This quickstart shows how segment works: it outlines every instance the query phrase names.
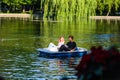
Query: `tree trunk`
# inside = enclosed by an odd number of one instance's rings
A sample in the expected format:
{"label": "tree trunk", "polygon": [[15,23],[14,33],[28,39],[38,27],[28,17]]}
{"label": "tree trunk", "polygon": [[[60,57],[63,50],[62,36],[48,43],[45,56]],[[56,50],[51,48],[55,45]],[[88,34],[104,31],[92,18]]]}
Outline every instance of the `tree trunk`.
{"label": "tree trunk", "polygon": [[110,7],[107,13],[107,15],[108,17],[111,11],[111,7]]}
{"label": "tree trunk", "polygon": [[25,13],[25,6],[23,4],[23,13]]}

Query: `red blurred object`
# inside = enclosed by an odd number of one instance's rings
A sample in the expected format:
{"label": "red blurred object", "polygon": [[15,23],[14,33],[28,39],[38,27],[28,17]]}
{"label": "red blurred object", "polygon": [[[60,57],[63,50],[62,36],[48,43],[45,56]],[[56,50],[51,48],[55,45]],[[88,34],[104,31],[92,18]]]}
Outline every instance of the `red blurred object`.
{"label": "red blurred object", "polygon": [[[82,74],[83,76],[84,74],[85,78],[84,80],[88,80],[86,77],[90,76],[88,75],[93,75],[90,80],[94,80],[95,74],[98,78],[98,75],[94,73],[98,68],[98,72],[101,66],[102,68],[102,72],[109,71],[109,69],[112,69],[108,67],[112,67],[110,66],[114,67],[118,65],[120,65],[119,60],[120,62],[120,52],[116,49],[118,48],[113,47],[108,50],[103,49],[103,47],[101,46],[97,47],[93,46],[92,48],[91,46],[91,53],[84,56],[83,57],[79,64],[76,68],[76,69],[78,72],[77,71],[77,75],[79,78]],[[102,75],[101,73],[100,77]]]}

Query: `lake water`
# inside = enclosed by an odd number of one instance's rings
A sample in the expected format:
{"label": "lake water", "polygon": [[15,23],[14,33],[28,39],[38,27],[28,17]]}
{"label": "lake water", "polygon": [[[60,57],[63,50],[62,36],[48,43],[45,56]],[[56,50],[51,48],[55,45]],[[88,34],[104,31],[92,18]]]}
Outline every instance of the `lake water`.
{"label": "lake water", "polygon": [[77,65],[79,63],[80,59],[81,58],[76,58],[56,59],[52,59],[40,57],[38,57],[38,53],[36,51],[37,48],[42,48],[47,47],[50,42],[57,44],[57,43],[59,36],[64,36],[67,43],[67,39],[69,35],[73,35],[75,38],[76,43],[77,41],[77,46],[83,47],[88,49],[89,50],[91,46],[96,46],[101,45],[105,47],[108,47],[113,45],[118,46],[119,49],[120,47],[120,21],[108,20],[110,21],[102,20],[90,20],[88,21],[84,19],[79,21],[75,21],[71,22],[67,21],[34,21],[26,19],[25,20],[21,19],[1,18],[0,21],[0,75],[5,77],[6,80],[59,80],[64,77],[68,77],[72,80],[76,80],[76,76],[75,75],[76,71],[73,67]]}

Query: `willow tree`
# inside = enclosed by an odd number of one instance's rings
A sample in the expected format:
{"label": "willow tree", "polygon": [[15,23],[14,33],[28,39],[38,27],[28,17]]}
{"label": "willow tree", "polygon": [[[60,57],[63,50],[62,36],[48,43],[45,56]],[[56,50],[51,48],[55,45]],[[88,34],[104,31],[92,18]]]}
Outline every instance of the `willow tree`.
{"label": "willow tree", "polygon": [[102,15],[103,13],[104,8],[104,4],[103,1],[105,0],[97,0],[97,11],[99,11],[99,14]]}
{"label": "willow tree", "polygon": [[108,6],[108,10],[107,15],[108,16],[111,11],[111,8],[114,7],[115,7],[115,8],[117,11],[120,3],[120,0],[105,0],[105,4]]}
{"label": "willow tree", "polygon": [[97,0],[97,9],[100,13],[101,16],[105,10],[107,12],[106,15],[106,16],[110,16],[109,15],[111,12],[112,8],[114,8],[116,12],[117,11],[118,11],[119,6],[120,7],[120,0]]}
{"label": "willow tree", "polygon": [[97,5],[97,1],[95,0],[41,0],[41,9],[45,10],[44,11],[44,18],[49,18],[53,17],[51,18],[62,19],[69,19],[71,20],[75,18],[81,19],[79,18],[83,17],[87,17],[91,15],[95,15],[96,12],[95,12]]}

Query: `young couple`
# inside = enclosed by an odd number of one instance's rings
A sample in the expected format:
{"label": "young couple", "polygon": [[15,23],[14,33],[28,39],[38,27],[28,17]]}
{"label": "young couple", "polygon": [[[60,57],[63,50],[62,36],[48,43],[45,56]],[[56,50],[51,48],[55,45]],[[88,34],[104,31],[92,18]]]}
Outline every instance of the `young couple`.
{"label": "young couple", "polygon": [[77,46],[75,41],[74,43],[74,37],[73,36],[69,36],[68,39],[69,39],[69,43],[68,41],[66,45],[65,42],[64,37],[60,37],[58,41],[58,46],[57,46],[52,43],[50,43],[48,49],[51,51],[74,51],[76,48]]}

